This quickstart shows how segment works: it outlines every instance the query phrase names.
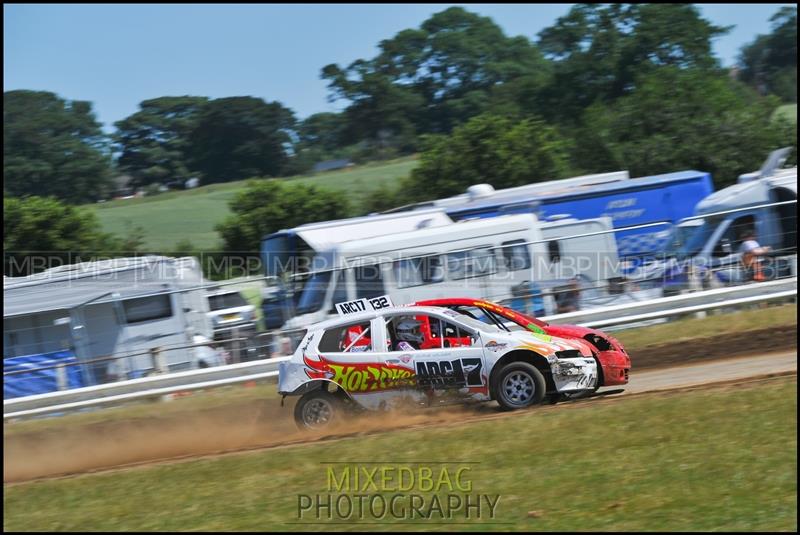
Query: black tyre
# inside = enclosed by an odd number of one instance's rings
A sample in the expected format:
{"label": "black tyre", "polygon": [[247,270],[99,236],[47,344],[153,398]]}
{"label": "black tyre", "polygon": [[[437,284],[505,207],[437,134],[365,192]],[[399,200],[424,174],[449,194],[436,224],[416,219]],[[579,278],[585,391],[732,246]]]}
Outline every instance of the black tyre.
{"label": "black tyre", "polygon": [[539,403],[545,398],[546,390],[545,380],[541,372],[534,366],[525,362],[512,362],[502,367],[494,377],[492,390],[496,400],[504,410],[515,410],[525,408]]}
{"label": "black tyre", "polygon": [[328,427],[337,422],[343,413],[344,407],[341,399],[335,395],[325,390],[319,389],[305,393],[298,401],[294,410],[294,416],[296,424],[301,430],[320,430]]}

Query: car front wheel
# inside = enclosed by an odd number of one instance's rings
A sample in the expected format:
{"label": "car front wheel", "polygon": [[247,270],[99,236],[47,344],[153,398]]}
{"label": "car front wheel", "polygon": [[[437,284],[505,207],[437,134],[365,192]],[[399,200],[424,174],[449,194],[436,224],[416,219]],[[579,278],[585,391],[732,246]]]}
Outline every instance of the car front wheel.
{"label": "car front wheel", "polygon": [[298,401],[294,410],[294,416],[297,426],[302,430],[320,430],[328,427],[337,422],[341,416],[344,408],[342,402],[339,397],[325,390],[319,389],[305,393]]}
{"label": "car front wheel", "polygon": [[493,390],[495,398],[503,410],[513,410],[525,408],[539,403],[544,399],[546,392],[545,380],[541,372],[534,366],[525,362],[512,362],[500,369],[495,377]]}

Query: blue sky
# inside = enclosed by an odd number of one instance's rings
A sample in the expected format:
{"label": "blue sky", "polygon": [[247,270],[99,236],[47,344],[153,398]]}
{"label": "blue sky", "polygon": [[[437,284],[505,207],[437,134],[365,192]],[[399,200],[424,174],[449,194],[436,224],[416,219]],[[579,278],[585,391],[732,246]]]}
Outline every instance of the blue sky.
{"label": "blue sky", "polygon": [[[67,99],[91,100],[98,118],[109,130],[112,123],[135,112],[141,100],[168,95],[200,95],[214,98],[248,95],[279,101],[293,109],[300,118],[322,111],[333,111],[342,107],[328,102],[325,82],[319,78],[320,69],[331,62],[345,66],[356,59],[374,56],[378,42],[405,28],[418,27],[427,17],[453,4],[230,5],[4,5],[4,90],[27,89],[52,91]],[[714,50],[725,66],[733,64],[741,46],[759,34],[770,32],[769,18],[784,4],[697,4],[703,16],[719,26],[736,25],[730,33],[714,41]],[[572,4],[460,4],[475,12],[491,17],[508,34],[535,38],[538,32],[566,13]]]}

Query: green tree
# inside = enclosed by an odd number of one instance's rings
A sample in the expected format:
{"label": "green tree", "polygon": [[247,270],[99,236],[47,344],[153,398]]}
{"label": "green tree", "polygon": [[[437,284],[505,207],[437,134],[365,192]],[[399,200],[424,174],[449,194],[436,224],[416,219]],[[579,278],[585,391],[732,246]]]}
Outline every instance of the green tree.
{"label": "green tree", "polygon": [[312,147],[320,150],[326,153],[332,153],[346,145],[344,138],[344,134],[346,127],[346,123],[344,115],[340,113],[316,113],[299,122],[297,129],[298,145],[302,147]]}
{"label": "green tree", "polygon": [[413,171],[403,192],[412,200],[423,200],[463,193],[471,184],[488,183],[498,189],[565,177],[570,174],[569,159],[569,145],[554,128],[535,118],[531,118],[516,122],[503,116],[481,115],[456,128],[450,136],[433,136],[426,138],[426,147],[420,156],[420,164]]}
{"label": "green tree", "polygon": [[120,153],[117,163],[118,168],[132,177],[134,186],[142,186],[154,183],[167,183],[173,181],[184,181],[192,176],[187,160],[188,137],[194,127],[199,112],[208,99],[204,97],[180,96],[176,97],[163,97],[143,101],[140,105],[140,111],[116,123],[115,143]]}
{"label": "green tree", "polygon": [[277,180],[254,180],[230,202],[230,208],[233,213],[215,227],[223,239],[225,252],[234,255],[258,255],[261,239],[268,234],[310,222],[324,221],[347,217],[350,212],[350,206],[345,195],[341,192],[299,184],[283,183]]}
{"label": "green tree", "polygon": [[299,122],[295,133],[296,137],[292,154],[285,170],[285,175],[296,175],[310,172],[315,164],[328,159],[352,158],[352,147],[345,147],[347,123],[343,113],[316,113]]}
{"label": "green tree", "polygon": [[369,60],[359,59],[344,69],[336,65],[329,65],[322,69],[322,78],[328,81],[332,100],[344,99],[351,102],[346,112],[352,142],[362,139],[391,143],[400,148],[413,147],[413,136],[422,133],[447,133],[455,126],[487,109],[491,89],[522,76],[542,85],[547,75],[547,65],[535,46],[525,37],[509,37],[489,18],[483,17],[459,7],[451,7],[430,17],[417,29],[407,29],[380,43],[378,55]]}
{"label": "green tree", "polygon": [[65,100],[50,92],[16,90],[4,92],[4,190],[12,196],[54,196],[62,200],[73,203],[89,202],[104,198],[111,188],[111,159],[107,140],[94,116],[89,102]]}
{"label": "green tree", "polygon": [[751,43],[742,48],[739,58],[741,69],[739,75],[740,79],[757,89],[762,94],[774,93],[786,102],[797,102],[797,7],[782,7],[771,19],[773,25],[771,34],[760,35]]}
{"label": "green tree", "polygon": [[398,185],[390,186],[385,184],[381,185],[378,189],[368,195],[363,202],[363,210],[364,214],[379,213],[408,204],[412,201],[406,193],[403,181]]}
{"label": "green tree", "polygon": [[[394,147],[403,152],[410,152],[414,150],[422,112],[425,106],[424,99],[413,88],[394,84],[389,77],[380,72],[371,72],[367,62],[353,63],[346,72],[333,65],[323,68],[323,77],[331,80],[328,87],[335,90],[333,100],[340,98],[353,101],[345,110],[346,126],[344,133],[344,141],[349,144],[364,140],[377,150]],[[359,76],[359,80],[355,82],[348,79],[352,76]]]}
{"label": "green tree", "polygon": [[254,176],[279,176],[284,173],[288,160],[287,150],[291,143],[290,132],[295,126],[295,119],[292,111],[277,102],[268,103],[259,98],[251,97],[231,97],[213,100],[203,106],[197,117],[188,141],[189,168],[201,174],[205,183],[223,182],[242,179]]}
{"label": "green tree", "polygon": [[52,197],[46,198],[35,196],[24,198],[16,198],[4,196],[3,228],[4,236],[4,274],[8,276],[28,275],[51,266],[54,262],[68,264],[80,259],[87,260],[94,255],[116,255],[125,244],[110,235],[98,231],[100,224],[93,212],[63,203]]}
{"label": "green tree", "polygon": [[688,4],[579,4],[571,9],[567,15],[558,19],[556,23],[540,32],[538,44],[545,56],[554,62],[554,75],[550,84],[540,95],[547,117],[564,123],[574,122],[587,107],[596,101],[608,102],[635,91],[637,78],[664,67],[687,69],[716,70],[719,65],[713,54],[711,40],[727,32],[729,28],[715,26],[701,17],[696,7]]}
{"label": "green tree", "polygon": [[786,123],[771,123],[770,119],[779,102],[775,97],[762,98],[744,85],[724,75],[666,67],[637,80],[637,91],[608,106],[595,104],[584,115],[584,131],[592,134],[581,139],[581,149],[577,154],[577,166],[588,172],[628,169],[634,177],[687,169],[696,169],[710,172],[718,188],[735,182],[739,174],[757,169],[770,151],[785,145],[796,145],[796,130]]}

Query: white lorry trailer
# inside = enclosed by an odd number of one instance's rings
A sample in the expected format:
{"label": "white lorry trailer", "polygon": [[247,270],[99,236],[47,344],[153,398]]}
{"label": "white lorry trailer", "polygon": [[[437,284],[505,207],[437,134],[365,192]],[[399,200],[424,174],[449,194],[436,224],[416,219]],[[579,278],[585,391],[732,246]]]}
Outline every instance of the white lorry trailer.
{"label": "white lorry trailer", "polygon": [[[81,263],[56,267],[31,276],[4,278],[3,366],[25,367],[27,362],[50,362],[61,357],[78,363],[79,373],[73,374],[78,387],[101,383],[111,380],[138,377],[155,369],[151,350],[159,348],[162,367],[174,371],[218,364],[204,361],[209,353],[190,346],[198,340],[213,339],[213,330],[208,317],[209,305],[199,265],[194,258],[172,258],[148,256]],[[131,355],[127,358],[105,359]],[[23,373],[17,380],[26,379]]]}

